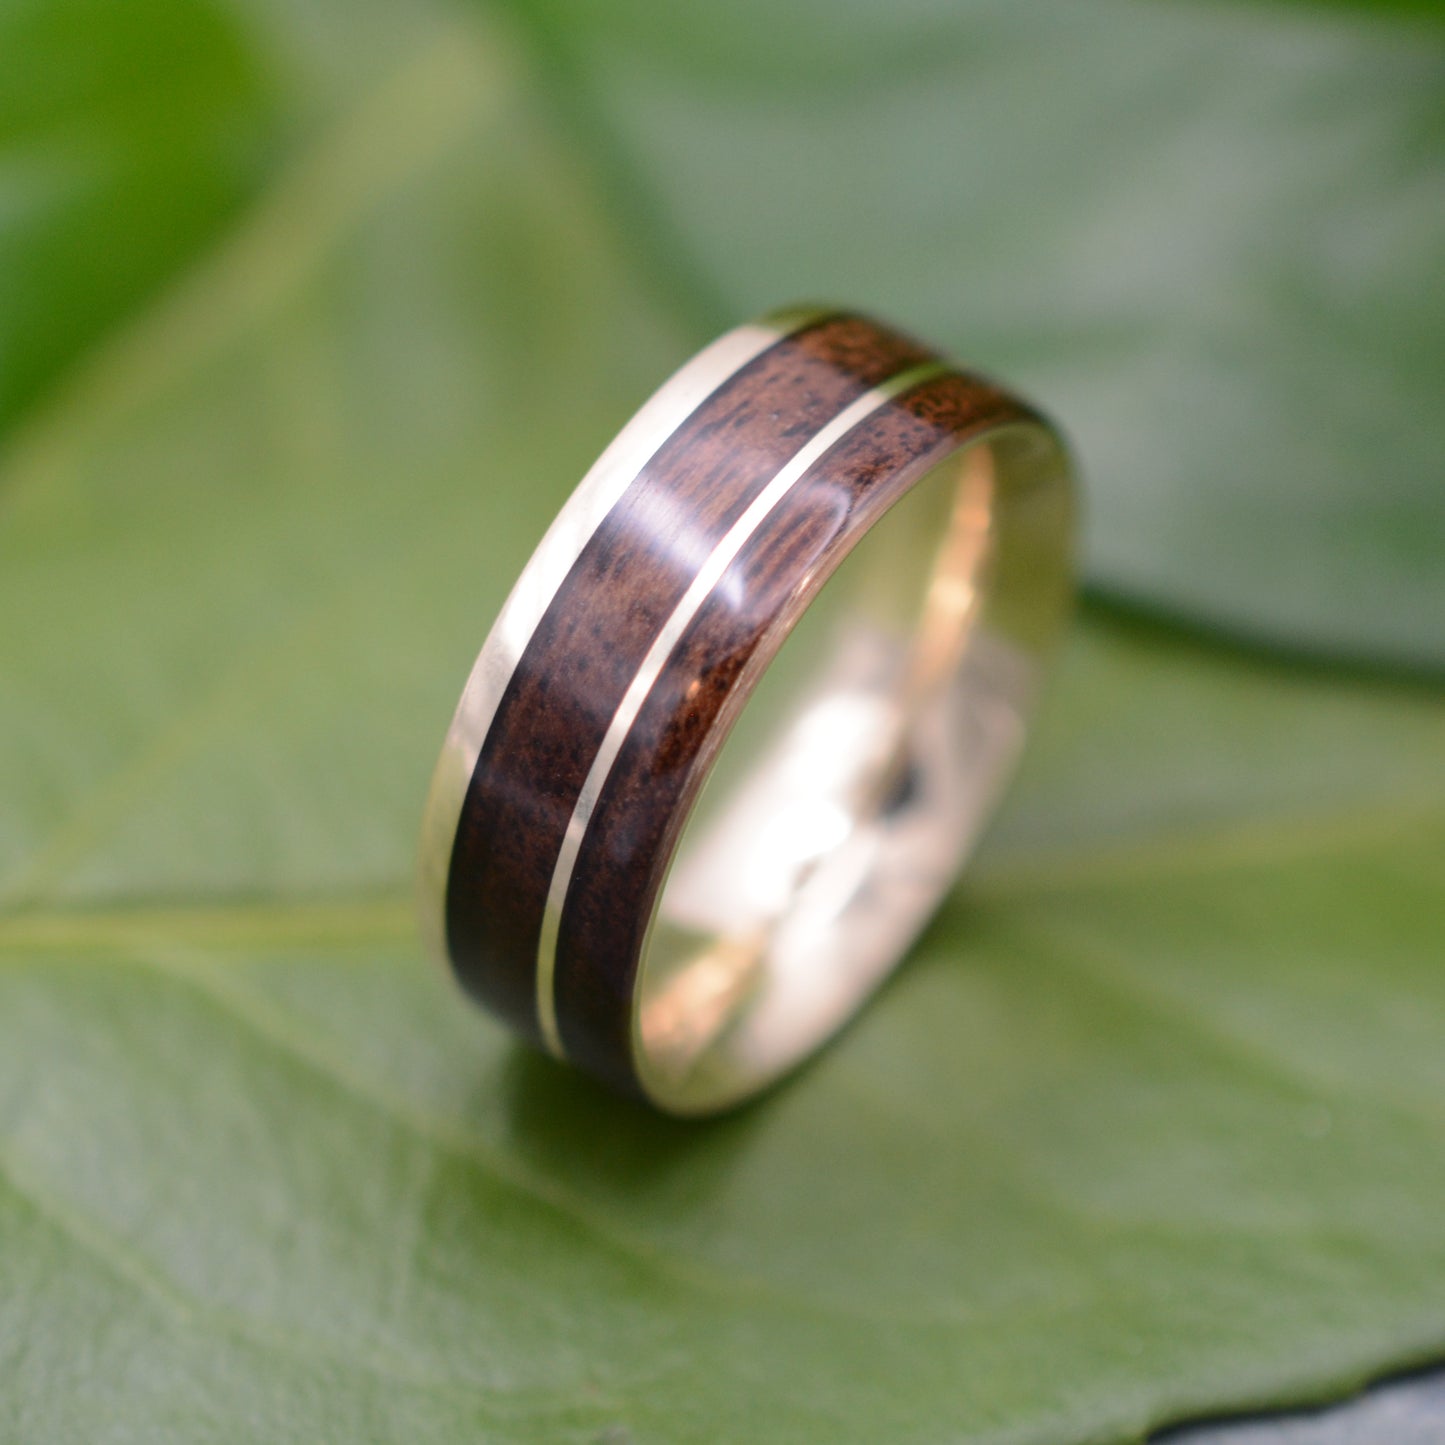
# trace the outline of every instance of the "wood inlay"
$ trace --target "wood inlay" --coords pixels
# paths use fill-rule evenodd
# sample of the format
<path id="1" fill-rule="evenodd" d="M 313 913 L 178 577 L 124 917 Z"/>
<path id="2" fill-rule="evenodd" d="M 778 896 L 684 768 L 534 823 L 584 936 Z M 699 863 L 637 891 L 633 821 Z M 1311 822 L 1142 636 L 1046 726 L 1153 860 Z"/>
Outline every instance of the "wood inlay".
<path id="1" fill-rule="evenodd" d="M 569 1058 L 620 1088 L 636 1087 L 631 1045 L 632 998 L 645 931 L 678 833 L 723 734 L 748 690 L 738 684 L 765 667 L 790 626 L 847 551 L 886 509 L 946 454 L 978 432 L 1027 415 L 1015 401 L 989 384 L 948 373 L 898 397 L 862 421 L 804 474 L 731 565 L 727 586 L 718 586 L 682 638 L 639 714 L 601 792 L 574 869 L 559 929 L 554 985 L 561 1038 Z"/>
<path id="2" fill-rule="evenodd" d="M 663 624 L 718 541 L 787 460 L 862 393 L 930 355 L 917 343 L 856 317 L 836 317 L 784 339 L 730 377 L 663 444 L 587 543 L 544 614 L 500 700 L 463 803 L 448 874 L 446 916 L 448 949 L 461 979 L 474 994 L 520 1030 L 538 1038 L 535 962 L 548 885 L 579 791 L 619 703 Z"/>

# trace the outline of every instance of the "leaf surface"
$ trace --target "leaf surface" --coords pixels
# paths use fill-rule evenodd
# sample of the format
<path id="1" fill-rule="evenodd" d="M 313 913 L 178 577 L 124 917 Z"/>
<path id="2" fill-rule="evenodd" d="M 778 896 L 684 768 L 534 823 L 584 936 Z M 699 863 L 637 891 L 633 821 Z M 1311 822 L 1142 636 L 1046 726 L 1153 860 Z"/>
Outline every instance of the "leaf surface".
<path id="1" fill-rule="evenodd" d="M 646 259 L 699 307 L 698 331 L 796 295 L 838 297 L 900 319 L 1043 398 L 1076 440 L 1089 477 L 1086 576 L 1105 594 L 1274 644 L 1433 668 L 1445 661 L 1445 512 L 1439 480 L 1445 433 L 1445 31 L 1422 20 L 1349 9 L 1103 0 L 1060 6 L 1047 0 L 913 0 L 895 5 L 809 0 L 659 8 L 644 0 L 509 0 L 548 66 L 582 145 L 621 182 L 633 235 L 654 240 Z"/>
<path id="2" fill-rule="evenodd" d="M 5 69 L 0 94 L 0 431 L 12 424 L 77 357 L 211 240 L 264 175 L 280 121 L 279 97 L 265 66 L 225 8 L 208 0 L 135 0 L 121 11 L 94 0 L 53 0 L 45 5 L 11 4 L 0 7 L 0 52 Z"/>
<path id="3" fill-rule="evenodd" d="M 438 9 L 331 84 L 333 101 L 220 244 L 93 354 L 11 441 L 0 469 L 0 1435 L 20 1441 L 872 1440 L 1054 1442 L 1120 1439 L 1185 1413 L 1322 1394 L 1445 1347 L 1438 1201 L 1445 1189 L 1442 707 L 1428 690 L 1269 664 L 1093 614 L 1073 640 L 1022 783 L 974 869 L 895 982 L 836 1047 L 761 1105 L 703 1129 L 656 1120 L 514 1047 L 420 960 L 405 890 L 422 792 L 457 686 L 520 561 L 592 454 L 689 345 L 688 324 L 644 274 L 568 136 L 528 84 L 518 36 Z M 261 49 L 321 64 L 283 21 Z"/>

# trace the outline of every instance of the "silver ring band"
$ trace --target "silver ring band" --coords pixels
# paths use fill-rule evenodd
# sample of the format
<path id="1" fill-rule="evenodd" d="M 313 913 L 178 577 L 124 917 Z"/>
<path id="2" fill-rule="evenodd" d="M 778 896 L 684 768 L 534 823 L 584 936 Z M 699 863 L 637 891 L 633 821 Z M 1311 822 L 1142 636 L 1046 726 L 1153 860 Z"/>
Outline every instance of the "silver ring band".
<path id="1" fill-rule="evenodd" d="M 1053 428 L 1022 402 L 890 329 L 848 313 L 793 310 L 730 332 L 683 367 L 644 405 L 584 478 L 530 559 L 483 647 L 449 730 L 427 804 L 419 866 L 423 929 L 469 991 L 542 1047 L 674 1113 L 709 1113 L 761 1090 L 835 1032 L 897 961 L 947 889 L 1013 766 L 1042 670 L 1068 610 L 1073 489 L 1067 453 Z"/>

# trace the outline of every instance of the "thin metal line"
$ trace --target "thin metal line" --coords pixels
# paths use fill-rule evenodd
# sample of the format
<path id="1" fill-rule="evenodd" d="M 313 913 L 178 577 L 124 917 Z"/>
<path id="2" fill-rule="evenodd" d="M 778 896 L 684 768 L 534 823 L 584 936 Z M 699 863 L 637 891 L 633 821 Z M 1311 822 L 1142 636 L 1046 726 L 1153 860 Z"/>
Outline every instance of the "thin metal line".
<path id="1" fill-rule="evenodd" d="M 500 701 L 533 632 L 591 536 L 667 439 L 720 387 L 774 344 L 834 314 L 822 309 L 779 311 L 726 333 L 682 366 L 643 404 L 583 477 L 529 559 L 493 625 L 472 668 L 434 771 L 424 814 L 417 873 L 419 924 L 433 954 L 446 959 L 446 891 L 452 851 L 467 790 Z"/>
<path id="2" fill-rule="evenodd" d="M 551 879 L 540 932 L 536 976 L 538 1013 L 543 1039 L 554 1056 L 565 1057 L 556 1019 L 554 982 L 557 944 L 562 910 L 586 830 L 606 782 L 630 730 L 684 632 L 745 544 L 813 463 L 865 419 L 902 392 L 949 370 L 947 363 L 933 362 L 907 369 L 857 398 L 795 453 L 739 517 L 704 562 L 649 649 L 616 710 L 581 789 L 565 833 Z"/>

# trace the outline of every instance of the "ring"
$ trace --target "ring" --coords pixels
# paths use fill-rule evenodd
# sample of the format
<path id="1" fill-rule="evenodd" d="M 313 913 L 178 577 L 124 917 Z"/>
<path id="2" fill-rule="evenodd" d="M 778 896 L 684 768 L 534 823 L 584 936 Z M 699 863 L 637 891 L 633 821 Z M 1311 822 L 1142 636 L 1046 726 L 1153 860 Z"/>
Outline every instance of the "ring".
<path id="1" fill-rule="evenodd" d="M 949 889 L 1013 767 L 1042 675 L 1069 612 L 1074 491 L 1068 451 L 1055 429 L 1026 403 L 895 331 L 854 313 L 791 310 L 733 330 L 701 352 L 648 399 L 587 474 L 537 547 L 485 641 L 449 730 L 427 800 L 419 869 L 423 928 L 468 993 L 545 1050 L 673 1114 L 705 1114 L 736 1104 L 779 1078 L 836 1032 L 894 967 Z"/>

